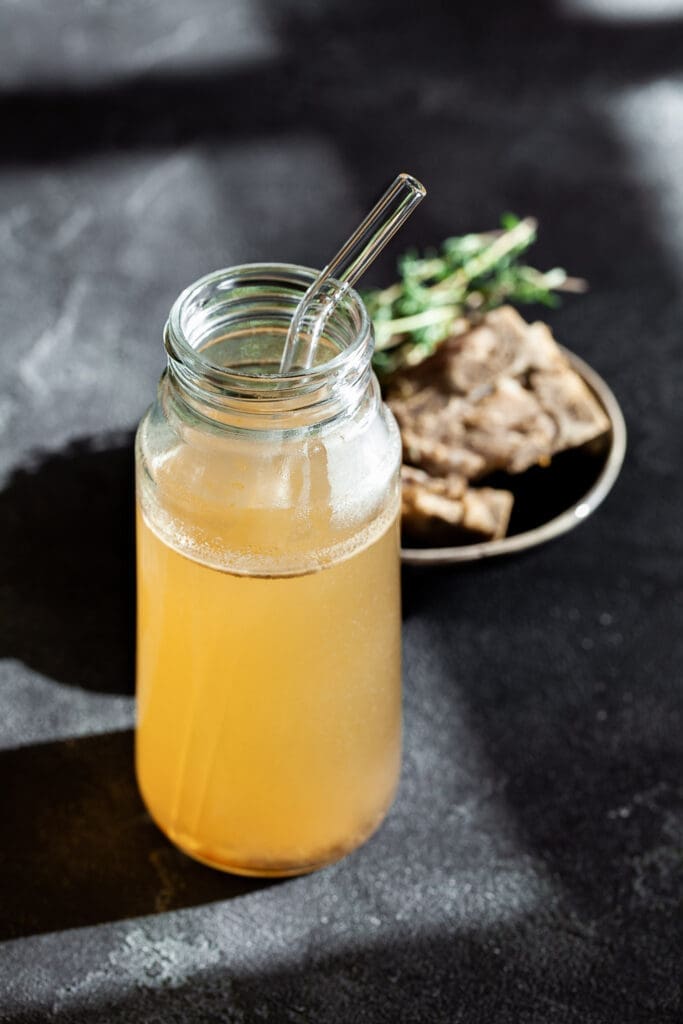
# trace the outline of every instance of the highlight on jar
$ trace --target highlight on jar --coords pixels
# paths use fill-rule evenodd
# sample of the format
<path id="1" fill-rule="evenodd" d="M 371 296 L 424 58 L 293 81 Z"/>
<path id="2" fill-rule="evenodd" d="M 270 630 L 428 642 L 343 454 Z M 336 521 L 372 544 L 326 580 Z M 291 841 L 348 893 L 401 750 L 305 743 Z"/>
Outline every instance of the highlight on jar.
<path id="1" fill-rule="evenodd" d="M 371 366 L 373 335 L 369 316 L 353 285 L 425 195 L 424 187 L 409 175 L 400 175 L 323 272 L 286 264 L 251 264 L 217 271 L 192 284 L 174 303 L 163 335 L 168 361 L 155 401 L 139 424 L 136 440 L 137 566 L 138 589 L 136 770 L 142 797 L 156 824 L 187 854 L 213 867 L 244 875 L 283 876 L 309 872 L 344 856 L 365 841 L 382 822 L 394 798 L 399 779 L 401 750 L 400 481 L 401 442 L 395 421 L 383 402 Z"/>

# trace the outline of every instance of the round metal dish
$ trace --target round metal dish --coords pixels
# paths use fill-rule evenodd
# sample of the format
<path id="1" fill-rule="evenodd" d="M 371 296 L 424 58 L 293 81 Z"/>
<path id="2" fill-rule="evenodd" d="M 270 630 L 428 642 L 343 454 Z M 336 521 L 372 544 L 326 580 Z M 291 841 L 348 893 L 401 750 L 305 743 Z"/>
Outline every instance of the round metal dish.
<path id="1" fill-rule="evenodd" d="M 623 415 L 614 394 L 599 374 L 575 354 L 562 348 L 571 365 L 592 391 L 604 409 L 611 423 L 611 431 L 604 449 L 599 455 L 585 456 L 597 461 L 596 476 L 591 486 L 560 513 L 530 529 L 510 535 L 500 540 L 448 547 L 428 548 L 401 548 L 402 563 L 410 565 L 437 565 L 472 561 L 515 553 L 540 545 L 573 529 L 588 518 L 598 507 L 612 488 L 620 472 L 626 449 L 626 428 Z"/>

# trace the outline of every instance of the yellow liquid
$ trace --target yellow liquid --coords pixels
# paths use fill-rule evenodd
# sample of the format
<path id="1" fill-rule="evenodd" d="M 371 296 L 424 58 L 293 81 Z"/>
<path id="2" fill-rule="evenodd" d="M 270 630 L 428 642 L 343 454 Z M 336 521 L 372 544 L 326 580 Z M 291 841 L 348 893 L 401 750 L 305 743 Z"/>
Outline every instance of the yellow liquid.
<path id="1" fill-rule="evenodd" d="M 336 860 L 364 841 L 381 822 L 393 798 L 399 774 L 401 735 L 400 682 L 400 608 L 398 529 L 396 520 L 373 541 L 342 560 L 305 575 L 271 577 L 234 575 L 192 560 L 164 542 L 138 514 L 138 699 L 137 772 L 142 795 L 155 821 L 179 847 L 198 859 L 231 872 L 259 875 L 297 874 Z"/>

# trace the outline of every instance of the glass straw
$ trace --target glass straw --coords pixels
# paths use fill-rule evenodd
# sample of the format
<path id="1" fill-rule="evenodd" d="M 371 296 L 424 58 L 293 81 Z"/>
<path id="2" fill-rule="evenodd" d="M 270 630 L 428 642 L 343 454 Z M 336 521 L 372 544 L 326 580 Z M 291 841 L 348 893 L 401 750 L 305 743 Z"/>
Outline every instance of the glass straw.
<path id="1" fill-rule="evenodd" d="M 308 369 L 313 362 L 318 343 L 328 318 L 342 298 L 361 276 L 426 195 L 426 189 L 417 179 L 406 173 L 400 173 L 362 222 L 341 248 L 331 262 L 327 264 L 304 294 L 291 321 L 280 365 L 280 374 L 288 373 L 297 361 L 299 368 Z M 295 360 L 301 344 L 304 358 Z"/>

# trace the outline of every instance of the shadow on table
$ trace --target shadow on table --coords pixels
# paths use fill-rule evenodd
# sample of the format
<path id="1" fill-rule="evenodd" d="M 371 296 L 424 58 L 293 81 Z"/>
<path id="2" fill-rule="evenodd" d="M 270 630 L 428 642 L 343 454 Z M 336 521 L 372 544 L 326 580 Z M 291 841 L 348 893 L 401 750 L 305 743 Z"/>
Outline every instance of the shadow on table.
<path id="1" fill-rule="evenodd" d="M 227 140 L 233 143 L 288 131 L 317 132 L 335 137 L 364 164 L 382 165 L 393 148 L 402 149 L 402 137 L 419 159 L 416 131 L 420 120 L 429 120 L 429 104 L 415 104 L 416 92 L 425 74 L 471 78 L 483 92 L 503 87 L 509 100 L 540 76 L 546 93 L 556 82 L 562 88 L 579 73 L 599 74 L 623 83 L 679 69 L 683 20 L 674 13 L 669 19 L 641 19 L 634 25 L 567 16 L 550 0 L 530 0 L 513 6 L 503 0 L 490 0 L 473 5 L 445 5 L 437 0 L 425 0 L 416 19 L 414 4 L 404 0 L 384 0 L 370 4 L 353 0 L 308 4 L 287 0 L 264 8 L 263 16 L 277 42 L 271 59 L 241 60 L 235 67 L 196 63 L 191 69 L 149 69 L 111 81 L 9 85 L 0 91 L 0 109 L 4 128 L 0 142 L 0 163 L 8 165 L 78 158 L 96 153 L 173 148 L 194 143 Z M 376 98 L 358 93 L 358 81 L 376 83 Z M 388 89 L 396 101 L 393 111 L 383 98 Z"/>
<path id="2" fill-rule="evenodd" d="M 173 847 L 151 821 L 140 800 L 133 774 L 133 734 L 129 730 L 0 751 L 0 865 L 0 940 L 44 932 L 98 924 L 231 898 L 274 883 L 225 875 L 198 864 Z"/>
<path id="3" fill-rule="evenodd" d="M 124 694 L 133 692 L 134 618 L 134 521 L 132 435 L 128 433 L 78 441 L 60 453 L 36 456 L 32 465 L 14 471 L 0 495 L 0 562 L 3 576 L 0 594 L 0 657 L 16 658 L 50 678 L 91 690 Z"/>

